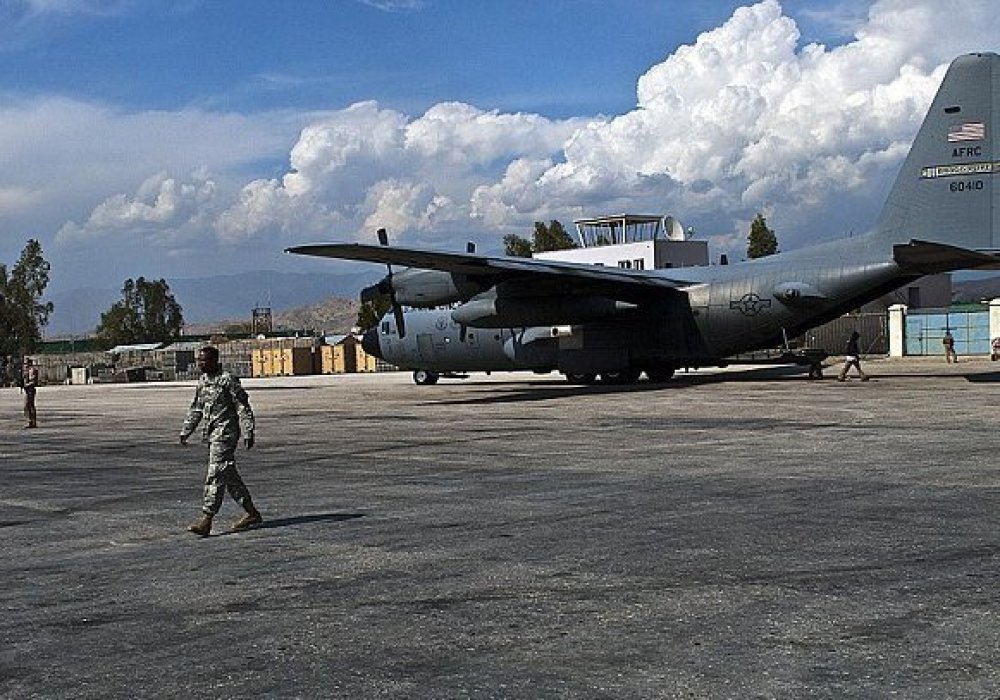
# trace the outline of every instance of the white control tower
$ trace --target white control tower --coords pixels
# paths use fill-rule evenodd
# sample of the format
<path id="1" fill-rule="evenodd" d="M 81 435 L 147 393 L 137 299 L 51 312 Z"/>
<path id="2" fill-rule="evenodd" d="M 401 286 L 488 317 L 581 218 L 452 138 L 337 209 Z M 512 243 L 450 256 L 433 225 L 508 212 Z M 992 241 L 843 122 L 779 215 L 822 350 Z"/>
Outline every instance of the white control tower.
<path id="1" fill-rule="evenodd" d="M 575 220 L 575 224 L 580 248 L 537 253 L 532 257 L 619 267 L 627 269 L 658 269 L 709 264 L 707 242 L 690 240 L 682 225 L 673 216 L 622 214 L 617 215 Z"/>

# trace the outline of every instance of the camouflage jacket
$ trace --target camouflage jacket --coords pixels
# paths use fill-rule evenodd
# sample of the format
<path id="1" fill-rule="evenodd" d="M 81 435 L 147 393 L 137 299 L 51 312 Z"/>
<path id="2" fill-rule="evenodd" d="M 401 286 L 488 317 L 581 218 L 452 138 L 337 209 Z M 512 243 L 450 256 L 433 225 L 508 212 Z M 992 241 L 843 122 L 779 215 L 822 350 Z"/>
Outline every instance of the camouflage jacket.
<path id="1" fill-rule="evenodd" d="M 255 420 L 246 391 L 242 387 L 238 378 L 227 372 L 221 371 L 214 375 L 202 374 L 199 380 L 195 395 L 188 412 L 181 431 L 183 438 L 191 435 L 200 423 L 202 423 L 202 442 L 229 441 L 238 441 L 242 431 L 248 437 L 254 436 Z"/>

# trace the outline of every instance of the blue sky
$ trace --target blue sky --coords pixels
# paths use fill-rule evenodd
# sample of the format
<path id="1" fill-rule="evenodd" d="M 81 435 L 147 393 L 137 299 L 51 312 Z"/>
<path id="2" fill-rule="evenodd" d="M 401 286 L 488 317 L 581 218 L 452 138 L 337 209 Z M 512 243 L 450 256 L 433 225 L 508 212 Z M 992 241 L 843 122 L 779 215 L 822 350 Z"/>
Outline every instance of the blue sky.
<path id="1" fill-rule="evenodd" d="M 59 94 L 146 109 L 170 109 L 186 105 L 245 111 L 289 108 L 324 109 L 372 98 L 389 107 L 416 113 L 437 102 L 455 100 L 508 111 L 530 111 L 554 117 L 625 111 L 635 105 L 635 77 L 666 56 L 670 49 L 721 23 L 744 3 L 728 0 L 677 2 L 646 0 L 426 0 L 422 2 L 368 3 L 357 0 L 319 0 L 285 3 L 251 0 L 223 2 L 193 1 L 70 2 L 32 3 L 7 0 L 0 4 L 0 17 L 8 21 L 2 49 L 5 67 L 0 88 L 16 93 Z M 808 11 L 803 15 L 814 39 L 839 40 L 836 24 L 811 21 Z M 829 3 L 785 2 L 786 7 L 833 7 Z M 865 3 L 840 4 L 841 11 L 855 10 Z"/>
<path id="2" fill-rule="evenodd" d="M 52 289 L 119 288 L 126 277 L 194 277 L 259 269 L 347 271 L 343 264 L 290 258 L 281 252 L 288 245 L 323 240 L 366 240 L 379 225 L 402 243 L 458 249 L 470 238 L 494 253 L 505 233 L 530 234 L 533 221 L 627 211 L 674 214 L 709 240 L 713 252 L 741 256 L 750 219 L 765 212 L 786 250 L 870 226 L 949 60 L 962 51 L 999 49 L 1000 26 L 992 0 L 698 0 L 308 0 L 280 3 L 251 0 L 0 0 L 0 261 L 13 262 L 28 236 L 39 239 L 52 266 Z"/>

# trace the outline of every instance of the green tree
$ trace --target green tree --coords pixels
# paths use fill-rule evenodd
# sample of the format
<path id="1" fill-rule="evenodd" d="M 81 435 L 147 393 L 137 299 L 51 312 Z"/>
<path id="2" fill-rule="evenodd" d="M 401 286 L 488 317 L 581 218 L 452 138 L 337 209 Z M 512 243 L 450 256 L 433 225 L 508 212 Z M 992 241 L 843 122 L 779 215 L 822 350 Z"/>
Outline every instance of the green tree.
<path id="1" fill-rule="evenodd" d="M 562 224 L 557 220 L 551 220 L 547 227 L 543 222 L 535 222 L 534 231 L 533 252 L 540 252 L 571 249 L 578 247 L 576 243 L 566 231 Z"/>
<path id="2" fill-rule="evenodd" d="M 122 288 L 122 299 L 114 304 L 108 311 L 102 314 L 96 335 L 109 346 L 148 342 L 163 342 L 179 338 L 184 324 L 181 307 L 171 293 L 166 280 L 148 281 L 141 277 L 136 280 L 127 279 Z"/>
<path id="3" fill-rule="evenodd" d="M 515 234 L 507 234 L 503 239 L 506 256 L 531 258 L 532 252 L 532 244 L 529 240 Z"/>
<path id="4" fill-rule="evenodd" d="M 374 327 L 378 324 L 381 318 L 389 311 L 391 304 L 390 299 L 388 295 L 378 295 L 374 299 L 362 303 L 359 309 L 356 324 L 362 332 Z"/>
<path id="5" fill-rule="evenodd" d="M 518 257 L 530 257 L 534 253 L 558 250 L 570 249 L 578 247 L 576 243 L 558 220 L 553 220 L 547 225 L 543 222 L 535 222 L 532 240 L 529 240 L 515 234 L 508 234 L 503 239 L 506 255 Z"/>
<path id="6" fill-rule="evenodd" d="M 41 299 L 49 281 L 50 265 L 44 258 L 40 243 L 34 239 L 30 239 L 23 250 L 18 261 L 8 273 L 6 266 L 0 264 L 0 353 L 7 355 L 20 355 L 34 352 L 41 340 L 41 330 L 47 323 L 53 308 L 52 302 L 43 303 Z"/>
<path id="7" fill-rule="evenodd" d="M 774 233 L 767 225 L 765 217 L 758 212 L 751 225 L 751 229 L 748 238 L 747 258 L 752 259 L 764 257 L 778 252 L 778 244 L 777 239 Z"/>

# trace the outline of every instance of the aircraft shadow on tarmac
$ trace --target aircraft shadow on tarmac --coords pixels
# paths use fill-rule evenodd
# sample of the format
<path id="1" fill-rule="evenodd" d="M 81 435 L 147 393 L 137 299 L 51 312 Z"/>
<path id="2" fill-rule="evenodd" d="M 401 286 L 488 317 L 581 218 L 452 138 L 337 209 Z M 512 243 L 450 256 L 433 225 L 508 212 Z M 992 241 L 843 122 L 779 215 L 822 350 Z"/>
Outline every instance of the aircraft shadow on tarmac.
<path id="1" fill-rule="evenodd" d="M 503 385 L 495 382 L 469 382 L 464 386 L 481 387 L 488 391 L 487 395 L 454 399 L 427 401 L 428 405 L 457 405 L 498 404 L 539 401 L 592 395 L 647 392 L 652 391 L 677 391 L 689 387 L 722 383 L 799 381 L 812 382 L 817 380 L 809 379 L 804 368 L 791 366 L 753 368 L 735 372 L 691 373 L 680 371 L 669 381 L 656 383 L 645 381 L 620 385 L 591 384 L 587 385 L 553 383 L 549 381 L 520 382 Z M 871 376 L 874 383 L 884 379 L 926 379 L 952 376 L 973 383 L 985 383 L 1000 382 L 1000 370 L 988 372 L 971 372 L 960 374 L 951 374 L 930 372 L 912 373 L 896 373 L 879 371 Z M 825 367 L 823 382 L 835 381 L 840 365 L 836 364 Z M 510 389 L 505 392 L 501 387 Z"/>
<path id="2" fill-rule="evenodd" d="M 930 372 L 910 373 L 902 373 L 880 372 L 873 377 L 873 379 L 936 379 L 948 377 L 953 377 L 963 379 L 971 383 L 991 383 L 1000 382 L 1000 371 L 995 371 L 991 372 L 977 372 L 959 373 L 951 374 Z"/>
<path id="3" fill-rule="evenodd" d="M 964 375 L 967 381 L 977 383 L 985 383 L 1000 382 L 1000 371 L 993 371 L 995 372 L 977 373 Z"/>
<path id="4" fill-rule="evenodd" d="M 656 382 L 640 381 L 635 383 L 618 385 L 604 384 L 581 385 L 577 384 L 545 382 L 534 382 L 500 385 L 494 382 L 470 383 L 464 386 L 480 386 L 489 391 L 488 395 L 468 398 L 428 401 L 427 405 L 464 405 L 516 403 L 605 394 L 636 393 L 655 391 L 678 391 L 685 387 L 719 383 L 757 382 L 768 381 L 810 381 L 804 368 L 783 366 L 749 369 L 738 372 L 696 374 L 680 372 L 667 382 Z M 506 393 L 498 393 L 497 389 L 502 386 L 513 387 Z"/>

